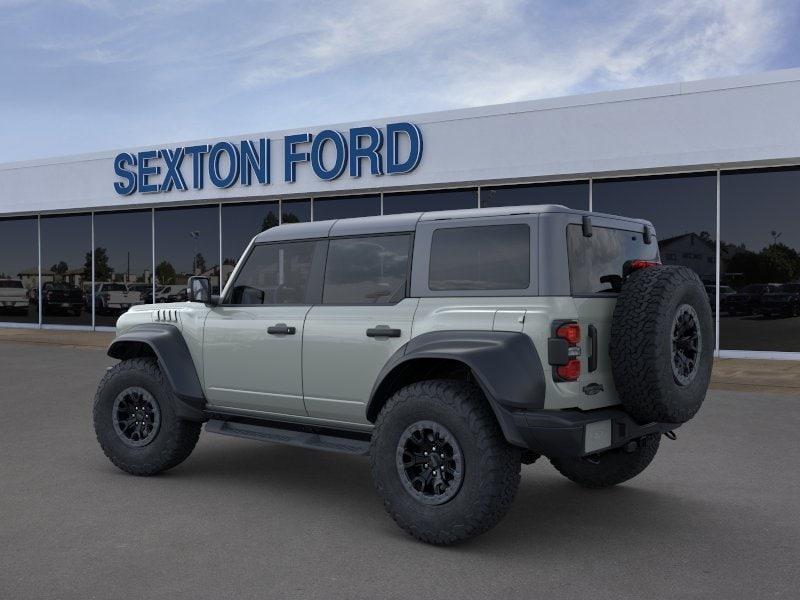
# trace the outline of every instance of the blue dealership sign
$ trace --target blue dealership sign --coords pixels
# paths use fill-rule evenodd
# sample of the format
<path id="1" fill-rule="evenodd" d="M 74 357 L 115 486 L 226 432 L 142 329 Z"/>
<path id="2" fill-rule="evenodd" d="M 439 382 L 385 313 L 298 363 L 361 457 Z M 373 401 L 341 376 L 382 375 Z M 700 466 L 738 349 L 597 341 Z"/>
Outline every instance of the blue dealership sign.
<path id="1" fill-rule="evenodd" d="M 254 181 L 267 186 L 271 181 L 271 139 L 261 138 L 257 140 L 242 140 L 238 144 L 226 141 L 182 147 L 147 150 L 136 153 L 121 152 L 114 158 L 114 171 L 119 179 L 113 183 L 117 195 L 129 195 L 135 193 L 166 193 L 174 190 L 203 189 L 207 178 L 216 188 L 227 188 L 237 184 L 249 187 Z M 417 168 L 422 157 L 423 143 L 421 131 L 417 125 L 406 122 L 388 123 L 384 130 L 371 126 L 351 128 L 346 134 L 329 128 L 316 134 L 304 133 L 285 136 L 283 140 L 284 158 L 284 182 L 292 183 L 296 181 L 298 164 L 310 163 L 311 170 L 318 179 L 325 181 L 337 180 L 347 169 L 350 177 L 358 178 L 368 171 L 373 176 L 409 173 Z M 188 178 L 182 169 L 184 161 L 191 162 L 191 174 Z M 400 156 L 401 145 L 407 147 Z"/>

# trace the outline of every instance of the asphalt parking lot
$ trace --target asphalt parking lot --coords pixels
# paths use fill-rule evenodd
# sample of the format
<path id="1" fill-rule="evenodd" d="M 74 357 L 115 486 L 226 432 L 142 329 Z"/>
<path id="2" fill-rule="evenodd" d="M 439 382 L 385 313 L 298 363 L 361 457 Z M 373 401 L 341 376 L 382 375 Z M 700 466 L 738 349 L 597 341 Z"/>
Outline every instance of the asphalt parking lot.
<path id="1" fill-rule="evenodd" d="M 407 536 L 387 517 L 371 485 L 367 460 L 204 434 L 193 455 L 179 468 L 154 478 L 136 478 L 120 472 L 104 458 L 94 439 L 90 421 L 92 395 L 105 366 L 112 363 L 100 349 L 0 343 L 2 397 L 0 487 L 0 598 L 193 598 L 593 598 L 797 598 L 800 593 L 800 396 L 713 391 L 699 416 L 679 431 L 676 443 L 665 440 L 652 466 L 638 478 L 612 490 L 586 491 L 560 477 L 545 461 L 524 468 L 521 489 L 511 512 L 495 530 L 468 543 L 450 548 L 428 547 Z"/>

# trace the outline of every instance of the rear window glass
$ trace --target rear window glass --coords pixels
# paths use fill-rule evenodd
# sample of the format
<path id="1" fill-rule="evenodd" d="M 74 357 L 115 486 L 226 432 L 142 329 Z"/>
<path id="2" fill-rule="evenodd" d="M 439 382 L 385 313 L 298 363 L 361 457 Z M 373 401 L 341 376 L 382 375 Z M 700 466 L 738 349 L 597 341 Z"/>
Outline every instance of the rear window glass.
<path id="1" fill-rule="evenodd" d="M 476 290 L 506 290 L 527 289 L 530 284 L 530 227 L 524 224 L 510 224 L 438 229 L 433 234 L 431 248 L 429 276 L 429 289 L 433 291 Z"/>
<path id="2" fill-rule="evenodd" d="M 638 259 L 652 261 L 659 260 L 658 244 L 654 238 L 649 245 L 643 242 L 643 233 L 593 226 L 591 238 L 584 236 L 581 225 L 574 224 L 567 227 L 567 234 L 571 289 L 573 295 L 613 294 L 621 282 L 623 266 L 626 261 Z"/>
<path id="3" fill-rule="evenodd" d="M 409 235 L 392 235 L 337 239 L 330 240 L 324 283 L 323 304 L 387 304 L 399 302 L 405 295 L 411 239 Z"/>

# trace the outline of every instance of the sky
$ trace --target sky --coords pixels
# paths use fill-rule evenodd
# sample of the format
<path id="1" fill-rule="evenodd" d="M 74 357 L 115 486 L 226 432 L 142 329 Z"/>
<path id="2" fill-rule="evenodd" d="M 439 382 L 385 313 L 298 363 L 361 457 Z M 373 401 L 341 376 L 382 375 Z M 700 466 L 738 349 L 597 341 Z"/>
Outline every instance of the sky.
<path id="1" fill-rule="evenodd" d="M 514 0 L 360 1 L 222 1 L 0 0 L 0 163 L 5 162 L 352 121 L 748 73 L 800 66 L 800 3 L 795 0 L 523 1 Z"/>

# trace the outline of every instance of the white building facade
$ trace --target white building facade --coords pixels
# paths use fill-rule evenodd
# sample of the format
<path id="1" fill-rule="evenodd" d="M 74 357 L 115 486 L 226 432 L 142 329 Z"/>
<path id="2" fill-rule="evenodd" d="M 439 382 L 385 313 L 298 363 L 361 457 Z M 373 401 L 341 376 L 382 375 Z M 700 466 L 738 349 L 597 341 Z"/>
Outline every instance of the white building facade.
<path id="1" fill-rule="evenodd" d="M 765 292 L 791 294 L 800 277 L 800 121 L 796 114 L 800 98 L 800 68 L 755 75 L 299 129 L 123 149 L 101 153 L 0 165 L 0 326 L 107 328 L 119 315 L 103 304 L 110 290 L 124 292 L 131 302 L 175 299 L 189 275 L 206 272 L 221 286 L 251 236 L 279 223 L 457 208 L 549 203 L 650 219 L 658 231 L 663 262 L 693 267 L 706 284 L 716 317 L 718 355 L 800 359 L 800 302 L 784 316 L 764 317 L 758 307 Z M 747 310 L 733 311 L 729 288 L 747 298 Z M 2 301 L 21 285 L 28 306 Z"/>

